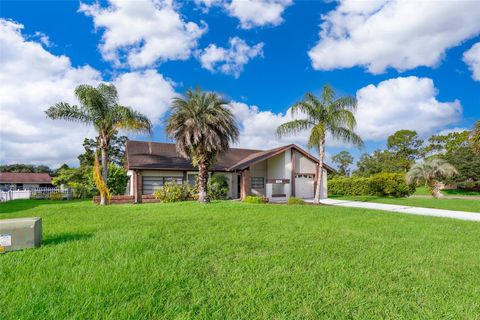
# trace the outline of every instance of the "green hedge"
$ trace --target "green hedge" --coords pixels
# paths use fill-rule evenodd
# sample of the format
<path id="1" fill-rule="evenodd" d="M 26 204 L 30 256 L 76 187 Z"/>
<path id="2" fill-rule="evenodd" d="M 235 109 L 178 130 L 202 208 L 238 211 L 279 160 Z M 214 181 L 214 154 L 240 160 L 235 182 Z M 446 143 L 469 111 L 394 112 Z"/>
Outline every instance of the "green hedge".
<path id="1" fill-rule="evenodd" d="M 289 197 L 288 202 L 289 205 L 301 205 L 305 204 L 305 201 L 303 199 L 295 197 Z"/>
<path id="2" fill-rule="evenodd" d="M 348 196 L 373 195 L 384 196 L 403 197 L 411 195 L 415 192 L 415 186 L 410 186 L 406 183 L 404 174 L 398 173 L 379 173 L 367 178 L 363 177 L 349 177 L 335 178 L 328 181 L 328 191 L 329 195 Z"/>

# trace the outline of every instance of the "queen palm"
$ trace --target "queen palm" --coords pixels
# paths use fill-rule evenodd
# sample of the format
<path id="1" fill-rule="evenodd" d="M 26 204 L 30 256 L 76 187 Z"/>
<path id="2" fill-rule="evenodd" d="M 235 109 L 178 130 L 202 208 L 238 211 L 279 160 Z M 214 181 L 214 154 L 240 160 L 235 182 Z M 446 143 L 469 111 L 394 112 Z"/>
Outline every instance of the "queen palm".
<path id="1" fill-rule="evenodd" d="M 76 87 L 75 92 L 75 96 L 79 102 L 79 106 L 69 104 L 64 102 L 60 102 L 52 106 L 45 111 L 46 115 L 52 119 L 60 119 L 93 125 L 98 134 L 98 142 L 101 152 L 101 156 L 102 172 L 101 177 L 105 186 L 107 184 L 108 166 L 108 149 L 110 144 L 110 140 L 115 134 L 117 130 L 121 129 L 136 132 L 142 132 L 151 133 L 152 129 L 152 125 L 149 119 L 144 115 L 134 110 L 130 107 L 123 106 L 118 104 L 118 94 L 115 85 L 101 84 L 96 88 L 92 86 L 83 84 Z M 106 205 L 106 196 L 104 192 L 101 192 L 101 204 Z"/>
<path id="2" fill-rule="evenodd" d="M 440 190 L 442 180 L 449 178 L 457 174 L 457 170 L 450 164 L 446 161 L 438 158 L 427 160 L 424 162 L 415 164 L 408 172 L 406 177 L 409 184 L 413 184 L 424 183 L 430 190 L 432 194 L 435 198 L 439 198 L 443 196 Z"/>
<path id="3" fill-rule="evenodd" d="M 320 199 L 323 175 L 323 166 L 325 151 L 325 141 L 328 133 L 334 138 L 363 147 L 363 141 L 354 131 L 356 124 L 354 113 L 357 103 L 354 97 L 349 96 L 337 98 L 333 89 L 326 84 L 323 88 L 321 96 L 317 97 L 311 93 L 306 93 L 304 99 L 294 104 L 291 108 L 291 113 L 293 117 L 298 115 L 303 118 L 297 119 L 284 123 L 277 128 L 277 135 L 282 136 L 303 133 L 309 129 L 309 136 L 307 146 L 308 149 L 317 149 L 319 153 L 319 164 L 320 168 L 317 177 L 317 185 L 314 202 L 318 203 Z"/>
<path id="4" fill-rule="evenodd" d="M 195 90 L 188 89 L 184 97 L 178 97 L 174 98 L 170 114 L 166 126 L 166 130 L 168 137 L 175 140 L 177 152 L 183 157 L 191 160 L 193 165 L 198 168 L 199 174 L 198 184 L 199 190 L 198 201 L 204 203 L 209 201 L 207 191 L 208 171 L 215 162 L 218 155 L 228 150 L 230 143 L 237 141 L 239 132 L 234 117 L 225 100 L 215 93 L 204 93 L 198 88 Z"/>

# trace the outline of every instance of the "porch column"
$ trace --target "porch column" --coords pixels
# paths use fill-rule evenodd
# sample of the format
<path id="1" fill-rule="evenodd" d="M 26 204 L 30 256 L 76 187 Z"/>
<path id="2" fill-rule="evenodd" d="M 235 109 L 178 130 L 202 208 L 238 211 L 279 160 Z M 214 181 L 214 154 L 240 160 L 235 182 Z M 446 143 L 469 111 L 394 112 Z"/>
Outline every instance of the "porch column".
<path id="1" fill-rule="evenodd" d="M 241 200 L 243 200 L 248 196 L 251 194 L 251 179 L 250 168 L 248 168 L 241 172 L 241 187 L 240 194 Z"/>
<path id="2" fill-rule="evenodd" d="M 134 193 L 134 203 L 142 203 L 143 185 L 143 181 L 141 173 L 141 171 L 135 170 L 133 174 L 133 179 L 134 189 L 133 187 Z"/>

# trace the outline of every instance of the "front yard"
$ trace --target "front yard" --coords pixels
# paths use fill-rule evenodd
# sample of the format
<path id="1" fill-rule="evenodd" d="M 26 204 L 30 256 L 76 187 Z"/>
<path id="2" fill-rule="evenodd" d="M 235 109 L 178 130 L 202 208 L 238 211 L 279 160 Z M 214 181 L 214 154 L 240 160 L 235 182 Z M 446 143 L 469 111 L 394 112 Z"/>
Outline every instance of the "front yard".
<path id="1" fill-rule="evenodd" d="M 39 216 L 43 218 L 44 244 L 41 248 L 0 255 L 0 319 L 94 319 L 99 318 L 122 319 L 181 319 L 204 318 L 212 319 L 241 318 L 245 319 L 386 318 L 474 319 L 480 314 L 480 223 L 328 206 L 249 205 L 237 202 L 217 202 L 206 206 L 193 203 L 126 205 L 100 207 L 87 202 L 26 201 L 14 201 L 0 205 L 0 218 Z"/>

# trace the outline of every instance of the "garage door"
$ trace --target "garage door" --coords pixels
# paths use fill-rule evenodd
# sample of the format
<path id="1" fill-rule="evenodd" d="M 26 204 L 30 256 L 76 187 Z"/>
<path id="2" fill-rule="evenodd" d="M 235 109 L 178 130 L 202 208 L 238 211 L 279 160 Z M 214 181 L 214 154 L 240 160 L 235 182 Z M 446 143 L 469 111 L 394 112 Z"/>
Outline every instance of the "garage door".
<path id="1" fill-rule="evenodd" d="M 314 196 L 314 176 L 312 175 L 304 174 L 300 174 L 295 176 L 295 193 L 296 197 L 303 198 L 313 198 Z"/>

